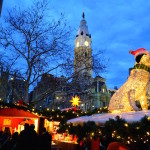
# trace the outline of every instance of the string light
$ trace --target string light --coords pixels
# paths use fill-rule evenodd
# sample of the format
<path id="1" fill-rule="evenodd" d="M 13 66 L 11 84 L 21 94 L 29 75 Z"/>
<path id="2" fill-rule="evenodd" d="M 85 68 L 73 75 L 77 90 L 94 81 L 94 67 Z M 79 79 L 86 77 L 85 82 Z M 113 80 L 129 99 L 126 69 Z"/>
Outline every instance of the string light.
<path id="1" fill-rule="evenodd" d="M 117 139 L 120 139 L 122 137 L 118 136 L 117 135 Z"/>
<path id="2" fill-rule="evenodd" d="M 94 136 L 94 132 L 92 132 L 91 135 Z"/>
<path id="3" fill-rule="evenodd" d="M 119 90 L 117 90 L 115 94 L 112 97 L 110 101 L 108 110 L 112 112 L 112 113 L 127 112 L 131 111 L 132 110 L 138 110 L 138 108 L 135 104 L 135 100 L 139 99 L 140 101 L 141 106 L 142 110 L 147 110 L 148 108 L 146 95 L 144 95 L 145 92 L 146 94 L 146 85 L 150 84 L 149 83 L 149 71 L 145 71 L 143 67 L 142 66 L 143 65 L 149 68 L 150 66 L 150 62 L 149 64 L 150 58 L 150 53 L 147 51 L 146 55 L 143 56 L 138 64 L 136 63 L 135 62 L 135 66 L 140 66 L 141 64 L 141 68 L 135 67 L 132 69 L 129 77 L 125 84 L 121 86 Z M 141 95 L 142 93 L 144 94 L 142 95 Z"/>
<path id="4" fill-rule="evenodd" d="M 126 127 L 128 127 L 128 124 L 126 123 L 123 125 Z"/>
<path id="5" fill-rule="evenodd" d="M 115 135 L 116 134 L 112 133 L 112 137 L 115 137 Z"/>
<path id="6" fill-rule="evenodd" d="M 146 118 L 149 120 L 147 121 L 150 121 L 150 117 Z"/>
<path id="7" fill-rule="evenodd" d="M 149 137 L 150 133 L 149 132 L 146 132 L 146 133 Z"/>

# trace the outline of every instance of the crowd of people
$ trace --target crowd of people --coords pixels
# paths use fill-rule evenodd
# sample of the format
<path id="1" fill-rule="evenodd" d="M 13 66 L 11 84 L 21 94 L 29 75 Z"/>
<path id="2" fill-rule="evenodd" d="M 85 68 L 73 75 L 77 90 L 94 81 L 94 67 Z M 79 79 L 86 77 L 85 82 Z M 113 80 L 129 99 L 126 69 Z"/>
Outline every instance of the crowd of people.
<path id="1" fill-rule="evenodd" d="M 11 135 L 10 130 L 7 126 L 4 131 L 0 131 L 0 149 L 3 150 L 51 150 L 51 146 L 52 136 L 47 132 L 45 128 L 42 128 L 40 134 L 38 135 L 34 129 L 34 125 L 25 124 L 24 128 L 25 129 L 21 131 L 19 135 L 18 132 L 16 132 Z"/>

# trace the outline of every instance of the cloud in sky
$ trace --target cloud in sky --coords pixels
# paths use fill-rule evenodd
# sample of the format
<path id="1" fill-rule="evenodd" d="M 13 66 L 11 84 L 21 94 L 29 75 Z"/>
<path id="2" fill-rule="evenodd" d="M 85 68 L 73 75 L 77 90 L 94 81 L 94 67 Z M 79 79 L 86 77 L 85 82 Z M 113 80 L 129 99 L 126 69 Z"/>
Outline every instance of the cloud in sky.
<path id="1" fill-rule="evenodd" d="M 114 0 L 116 1 L 110 0 L 76 0 L 50 0 L 50 6 L 51 12 L 54 17 L 58 17 L 61 12 L 63 12 L 68 20 L 68 24 L 75 30 L 73 34 L 76 35 L 81 20 L 83 9 L 85 13 L 85 18 L 90 32 L 92 36 L 92 47 L 94 51 L 101 49 L 105 51 L 106 58 L 110 58 L 108 69 L 108 71 L 104 74 L 101 75 L 106 78 L 107 87 L 112 88 L 116 85 L 119 87 L 125 82 L 128 76 L 128 69 L 134 65 L 134 57 L 128 53 L 130 49 L 134 50 L 141 47 L 145 47 L 146 49 L 150 50 L 150 15 L 149 11 L 150 5 L 150 1 L 136 0 Z M 7 11 L 5 10 L 15 6 L 25 7 L 30 5 L 31 1 L 29 0 L 22 1 L 18 0 L 13 0 L 9 1 L 4 1 L 3 5 L 2 16 Z M 72 42 L 74 48 L 74 38 Z"/>

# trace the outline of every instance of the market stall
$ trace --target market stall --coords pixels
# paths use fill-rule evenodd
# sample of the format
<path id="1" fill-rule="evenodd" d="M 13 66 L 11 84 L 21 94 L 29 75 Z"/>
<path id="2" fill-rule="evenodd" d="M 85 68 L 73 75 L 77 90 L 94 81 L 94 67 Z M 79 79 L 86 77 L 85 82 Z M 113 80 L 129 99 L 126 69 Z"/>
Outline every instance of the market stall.
<path id="1" fill-rule="evenodd" d="M 6 127 L 9 127 L 11 134 L 12 134 L 17 131 L 18 132 L 22 131 L 24 128 L 24 124 L 27 123 L 30 125 L 33 124 L 35 125 L 35 131 L 38 132 L 39 130 L 39 116 L 36 115 L 28 111 L 25 111 L 21 109 L 13 108 L 2 108 L 4 109 L 0 109 L 0 130 L 4 131 Z"/>

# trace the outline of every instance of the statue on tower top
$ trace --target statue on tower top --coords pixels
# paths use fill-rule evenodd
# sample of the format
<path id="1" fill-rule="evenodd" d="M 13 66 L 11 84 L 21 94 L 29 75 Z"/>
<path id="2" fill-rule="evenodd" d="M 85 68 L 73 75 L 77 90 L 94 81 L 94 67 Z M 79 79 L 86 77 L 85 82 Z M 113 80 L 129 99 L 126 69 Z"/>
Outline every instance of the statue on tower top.
<path id="1" fill-rule="evenodd" d="M 82 15 L 82 16 L 84 20 L 85 16 L 84 11 Z"/>

